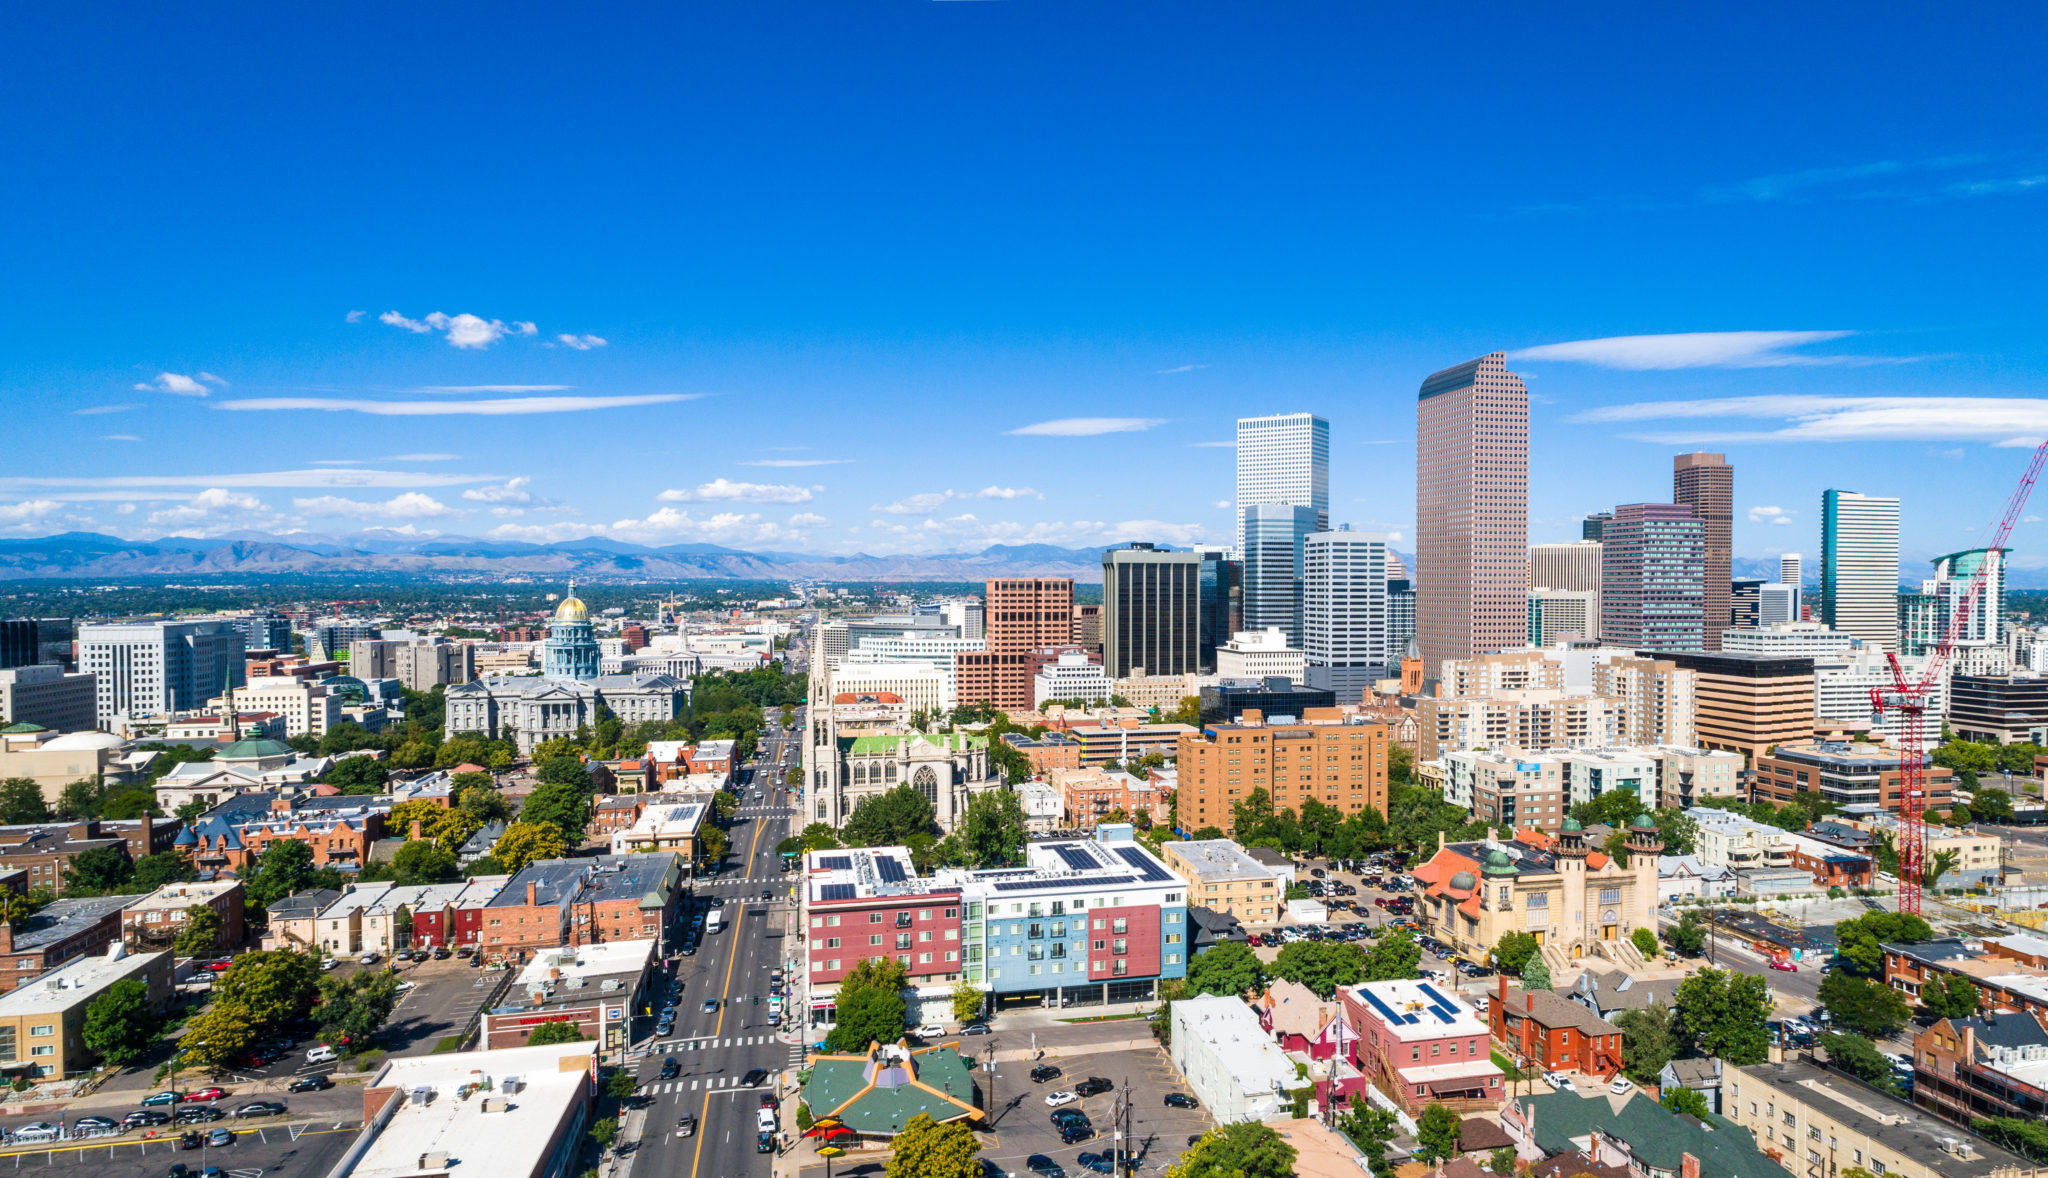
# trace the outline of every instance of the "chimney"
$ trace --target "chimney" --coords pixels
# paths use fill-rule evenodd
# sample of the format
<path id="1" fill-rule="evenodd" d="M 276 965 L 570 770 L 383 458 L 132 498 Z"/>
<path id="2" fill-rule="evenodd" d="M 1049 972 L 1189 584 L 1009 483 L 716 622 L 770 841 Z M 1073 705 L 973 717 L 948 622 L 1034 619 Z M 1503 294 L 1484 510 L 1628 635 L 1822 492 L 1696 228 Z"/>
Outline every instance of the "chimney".
<path id="1" fill-rule="evenodd" d="M 5 921 L 0 921 L 0 953 L 11 953 L 13 949 L 13 941 L 11 924 Z"/>
<path id="2" fill-rule="evenodd" d="M 537 881 L 533 880 L 529 880 L 527 887 L 527 906 L 537 906 L 538 901 L 537 896 Z"/>
<path id="3" fill-rule="evenodd" d="M 1680 1178 L 1701 1178 L 1701 1164 L 1699 1159 L 1688 1152 L 1682 1154 Z"/>
<path id="4" fill-rule="evenodd" d="M 417 817 L 411 822 L 409 839 L 417 841 L 421 839 L 422 835 L 422 823 Z"/>

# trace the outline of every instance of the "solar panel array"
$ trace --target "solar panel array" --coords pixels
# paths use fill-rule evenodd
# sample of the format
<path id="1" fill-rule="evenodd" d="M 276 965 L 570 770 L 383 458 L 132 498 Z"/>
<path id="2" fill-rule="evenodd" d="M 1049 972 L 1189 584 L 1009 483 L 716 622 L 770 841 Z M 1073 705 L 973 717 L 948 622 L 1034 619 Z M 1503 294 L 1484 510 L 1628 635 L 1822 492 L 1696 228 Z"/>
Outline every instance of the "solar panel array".
<path id="1" fill-rule="evenodd" d="M 1059 855 L 1069 868 L 1079 871 L 1092 870 L 1099 866 L 1095 859 L 1073 843 L 1049 844 L 1048 849 Z"/>
<path id="2" fill-rule="evenodd" d="M 1413 1024 L 1419 1021 L 1416 1016 L 1397 1013 L 1383 1002 L 1378 996 L 1368 989 L 1359 991 L 1374 1009 L 1391 1025 L 1397 1026 Z"/>
<path id="3" fill-rule="evenodd" d="M 830 856 L 821 858 L 817 861 L 820 868 L 826 870 L 850 870 L 852 866 L 852 860 L 850 856 Z"/>
<path id="4" fill-rule="evenodd" d="M 994 884 L 995 890 L 1009 892 L 1054 889 L 1071 889 L 1120 885 L 1135 882 L 1135 876 L 1114 876 L 1082 880 L 1057 879 L 1031 880 Z"/>
<path id="5" fill-rule="evenodd" d="M 826 884 L 819 889 L 819 899 L 825 901 L 854 899 L 856 895 L 856 886 L 852 884 Z"/>
<path id="6" fill-rule="evenodd" d="M 1456 1020 L 1457 1012 L 1451 1001 L 1443 996 L 1428 983 L 1424 981 L 1417 986 L 1431 1001 L 1430 1011 L 1446 1024 L 1452 1023 Z"/>
<path id="7" fill-rule="evenodd" d="M 1112 848 L 1119 857 L 1141 873 L 1142 878 L 1148 882 L 1163 882 L 1176 878 L 1153 862 L 1150 858 L 1137 848 L 1120 846 Z"/>
<path id="8" fill-rule="evenodd" d="M 883 882 L 888 883 L 902 882 L 908 878 L 900 861 L 892 857 L 876 856 L 873 861 Z"/>

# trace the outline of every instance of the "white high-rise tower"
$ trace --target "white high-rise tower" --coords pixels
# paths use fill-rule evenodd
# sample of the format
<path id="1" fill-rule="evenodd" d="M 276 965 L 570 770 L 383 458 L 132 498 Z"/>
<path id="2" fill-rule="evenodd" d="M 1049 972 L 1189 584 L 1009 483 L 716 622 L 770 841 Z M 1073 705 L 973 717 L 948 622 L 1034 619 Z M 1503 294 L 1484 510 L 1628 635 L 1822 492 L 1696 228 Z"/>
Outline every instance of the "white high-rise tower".
<path id="1" fill-rule="evenodd" d="M 1327 531 L 1329 512 L 1329 428 L 1327 420 L 1312 414 L 1298 413 L 1238 419 L 1237 428 L 1237 475 L 1238 549 L 1243 553 L 1246 545 L 1245 514 L 1248 507 L 1259 505 L 1310 507 L 1316 512 L 1315 531 Z"/>
<path id="2" fill-rule="evenodd" d="M 1823 494 L 1821 619 L 1832 628 L 1861 639 L 1866 651 L 1897 651 L 1899 579 L 1899 500 L 1831 489 Z"/>

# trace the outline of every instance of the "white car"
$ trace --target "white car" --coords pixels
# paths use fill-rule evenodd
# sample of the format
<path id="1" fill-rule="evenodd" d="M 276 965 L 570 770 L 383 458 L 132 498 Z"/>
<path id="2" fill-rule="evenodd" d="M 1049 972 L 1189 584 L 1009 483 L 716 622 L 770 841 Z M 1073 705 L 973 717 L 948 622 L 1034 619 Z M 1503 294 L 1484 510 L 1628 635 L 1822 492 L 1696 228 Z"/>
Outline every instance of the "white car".
<path id="1" fill-rule="evenodd" d="M 1055 1108 L 1076 1102 L 1079 1098 L 1074 1092 L 1067 1090 L 1060 1090 L 1048 1094 L 1045 1098 L 1046 1105 Z"/>
<path id="2" fill-rule="evenodd" d="M 1633 1090 L 1634 1086 L 1633 1082 L 1624 1076 L 1617 1076 L 1609 1086 L 1610 1093 L 1617 1095 L 1624 1095 Z"/>
<path id="3" fill-rule="evenodd" d="M 932 1039 L 940 1037 L 944 1034 L 943 1028 L 937 1024 L 927 1024 L 916 1028 L 915 1033 L 920 1039 Z"/>

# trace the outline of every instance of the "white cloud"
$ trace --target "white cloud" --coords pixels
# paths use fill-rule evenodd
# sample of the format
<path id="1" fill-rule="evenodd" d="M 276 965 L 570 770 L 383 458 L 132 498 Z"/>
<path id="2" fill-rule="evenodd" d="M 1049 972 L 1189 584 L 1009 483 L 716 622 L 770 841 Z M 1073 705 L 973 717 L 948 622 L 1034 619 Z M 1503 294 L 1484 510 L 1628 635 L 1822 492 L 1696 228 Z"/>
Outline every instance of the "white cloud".
<path id="1" fill-rule="evenodd" d="M 1080 437 L 1125 432 L 1139 432 L 1164 424 L 1165 419 L 1117 417 L 1081 417 L 1043 421 L 1007 431 L 1010 435 L 1029 436 Z"/>
<path id="2" fill-rule="evenodd" d="M 354 459 L 313 459 L 308 461 L 313 465 L 320 466 L 361 466 L 364 460 Z"/>
<path id="3" fill-rule="evenodd" d="M 1190 363 L 1156 371 L 1158 375 L 1181 374 L 1208 368 L 1211 364 L 1203 363 L 1199 364 Z"/>
<path id="4" fill-rule="evenodd" d="M 557 335 L 556 339 L 563 346 L 580 351 L 587 351 L 608 346 L 608 340 L 593 334 L 584 334 L 580 335 L 563 333 Z"/>
<path id="5" fill-rule="evenodd" d="M 115 404 L 81 408 L 73 411 L 73 415 L 101 415 L 118 413 L 132 410 L 138 406 L 131 404 Z"/>
<path id="6" fill-rule="evenodd" d="M 12 503 L 0 503 L 0 532 L 11 531 L 38 531 L 48 518 L 61 511 L 64 505 L 62 501 L 50 499 L 36 499 Z"/>
<path id="7" fill-rule="evenodd" d="M 992 485 L 975 492 L 964 493 L 952 490 L 915 494 L 893 503 L 872 505 L 870 510 L 895 515 L 932 515 L 949 502 L 971 499 L 995 500 L 1032 499 L 1044 500 L 1043 494 L 1030 487 L 1012 488 Z"/>
<path id="8" fill-rule="evenodd" d="M 761 459 L 740 461 L 737 465 L 766 468 L 800 468 L 844 464 L 854 461 L 847 459 Z"/>
<path id="9" fill-rule="evenodd" d="M 388 456 L 384 461 L 423 462 L 437 462 L 458 460 L 461 456 L 450 453 L 413 453 Z"/>
<path id="10" fill-rule="evenodd" d="M 1792 352 L 1786 349 L 1852 336 L 1852 331 L 1829 330 L 1821 331 L 1761 331 L 1703 332 L 1599 338 L 1531 347 L 1510 353 L 1510 360 L 1557 361 L 1583 363 L 1624 370 L 1666 370 L 1715 367 L 1734 368 L 1885 363 L 1899 362 L 1899 358 L 1851 356 L 1816 356 Z"/>
<path id="11" fill-rule="evenodd" d="M 1190 447 L 1197 448 L 1235 448 L 1237 444 L 1233 439 L 1229 441 L 1206 441 L 1189 443 Z"/>
<path id="12" fill-rule="evenodd" d="M 730 481 L 721 477 L 691 489 L 671 489 L 662 491 L 657 498 L 664 502 L 701 502 L 802 503 L 811 501 L 816 491 L 823 490 L 822 486 L 777 485 Z"/>
<path id="13" fill-rule="evenodd" d="M 419 334 L 441 331 L 452 346 L 468 349 L 486 348 L 508 335 L 535 336 L 538 328 L 532 322 L 518 321 L 487 320 L 470 313 L 460 313 L 452 316 L 436 311 L 418 320 L 409 318 L 394 309 L 378 316 L 380 322 Z"/>
<path id="14" fill-rule="evenodd" d="M 194 377 L 165 371 L 160 373 L 155 380 L 136 384 L 132 387 L 138 391 L 170 393 L 176 395 L 196 397 L 206 397 L 210 394 L 209 384 L 225 387 L 227 382 L 209 373 L 201 372 Z"/>
<path id="15" fill-rule="evenodd" d="M 1599 423 L 1721 418 L 1775 419 L 1791 423 L 1777 429 L 1664 431 L 1632 435 L 1637 440 L 1671 445 L 1708 441 L 1776 442 L 1908 441 L 1989 441 L 1995 446 L 2031 446 L 2048 433 L 2048 399 L 1965 397 L 1841 397 L 1785 395 L 1624 404 L 1594 409 L 1575 415 L 1571 421 Z"/>
<path id="16" fill-rule="evenodd" d="M 815 528 L 829 525 L 830 521 L 825 517 L 812 513 L 805 512 L 792 515 L 788 522 L 790 526 L 800 528 Z"/>
<path id="17" fill-rule="evenodd" d="M 350 310 L 345 315 L 345 322 L 352 324 L 360 323 L 367 313 L 362 310 Z"/>
<path id="18" fill-rule="evenodd" d="M 869 528 L 906 542 L 909 548 L 928 550 L 962 544 L 1019 544 L 1042 543 L 1063 546 L 1111 544 L 1140 540 L 1185 544 L 1213 538 L 1208 528 L 1198 524 L 1184 524 L 1153 520 L 1046 522 L 1030 523 L 984 520 L 970 513 L 947 518 L 931 518 L 918 523 L 899 523 L 881 520 L 872 521 Z"/>
<path id="19" fill-rule="evenodd" d="M 698 399 L 703 394 L 654 394 L 644 395 L 577 397 L 529 397 L 497 400 L 416 402 L 337 400 L 314 398 L 266 398 L 221 402 L 215 408 L 240 411 L 266 411 L 299 410 L 340 412 L 349 411 L 383 416 L 512 415 L 543 414 L 645 406 Z"/>
<path id="20" fill-rule="evenodd" d="M 1750 507 L 1747 511 L 1747 517 L 1750 522 L 1777 525 L 1790 525 L 1796 512 L 1787 510 L 1777 506 L 1762 505 Z"/>
<path id="21" fill-rule="evenodd" d="M 988 486 L 974 493 L 973 497 L 979 499 L 1022 499 L 1029 498 L 1043 500 L 1045 495 L 1029 487 L 1010 488 L 998 486 Z"/>
<path id="22" fill-rule="evenodd" d="M 577 387 L 563 384 L 540 384 L 530 385 L 508 384 L 484 384 L 479 385 L 445 386 L 421 386 L 411 390 L 416 392 L 462 394 L 485 392 L 522 394 L 527 393 L 567 391 Z"/>
<path id="23" fill-rule="evenodd" d="M 490 503 L 523 504 L 532 502 L 534 496 L 526 489 L 530 481 L 529 477 L 522 476 L 511 479 L 502 486 L 491 486 L 468 489 L 462 492 L 462 497 L 467 500 Z"/>
<path id="24" fill-rule="evenodd" d="M 273 528 L 287 522 L 256 497 L 221 487 L 209 487 L 176 506 L 152 512 L 145 521 L 147 527 L 170 530 L 169 534 L 190 537 L 202 537 L 245 528 Z"/>
<path id="25" fill-rule="evenodd" d="M 385 502 L 366 502 L 331 496 L 292 500 L 294 509 L 304 514 L 314 516 L 343 516 L 386 519 L 408 519 L 440 517 L 458 514 L 457 510 L 423 493 L 417 492 L 404 492 Z"/>
<path id="26" fill-rule="evenodd" d="M 822 518 L 800 513 L 785 524 L 766 519 L 757 513 L 722 512 L 703 518 L 691 516 L 686 508 L 662 507 L 644 519 L 625 519 L 598 525 L 565 522 L 542 524 L 502 524 L 487 533 L 493 538 L 522 540 L 535 543 L 551 543 L 597 536 L 651 545 L 696 541 L 730 546 L 803 543 L 809 539 L 809 530 L 822 524 Z"/>
<path id="27" fill-rule="evenodd" d="M 118 434 L 114 435 L 103 435 L 101 440 L 115 441 L 138 442 L 142 440 L 139 436 L 126 434 Z"/>
<path id="28" fill-rule="evenodd" d="M 114 508 L 115 512 L 122 515 L 133 514 L 137 509 L 137 505 L 132 502 L 121 502 Z"/>
<path id="29" fill-rule="evenodd" d="M 1214 502 L 1213 506 L 1217 509 L 1229 509 L 1234 505 L 1231 499 L 1222 499 Z"/>
<path id="30" fill-rule="evenodd" d="M 503 476 L 482 474 L 440 474 L 424 472 L 341 469 L 306 469 L 289 471 L 188 475 L 42 476 L 0 476 L 0 494 L 12 488 L 204 488 L 227 487 L 260 488 L 417 488 L 467 485 L 496 480 Z"/>

